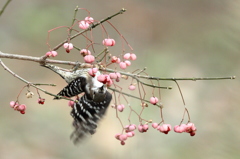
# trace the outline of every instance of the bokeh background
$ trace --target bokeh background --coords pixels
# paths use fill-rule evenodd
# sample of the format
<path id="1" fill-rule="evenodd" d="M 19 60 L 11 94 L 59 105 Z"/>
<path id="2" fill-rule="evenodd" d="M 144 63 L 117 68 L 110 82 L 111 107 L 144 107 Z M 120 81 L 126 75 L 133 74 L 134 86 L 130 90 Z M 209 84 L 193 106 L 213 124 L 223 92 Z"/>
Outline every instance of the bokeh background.
<path id="1" fill-rule="evenodd" d="M 239 80 L 240 56 L 240 0 L 124 0 L 120 1 L 112 0 L 74 0 L 69 1 L 61 0 L 20 0 L 11 2 L 0 19 L 0 48 L 1 52 L 38 56 L 43 55 L 48 49 L 46 45 L 47 31 L 58 26 L 69 25 L 72 20 L 74 9 L 77 5 L 82 8 L 87 8 L 95 19 L 102 19 L 118 11 L 123 7 L 127 9 L 126 13 L 118 16 L 111 21 L 125 37 L 132 46 L 139 59 L 132 65 L 131 70 L 146 67 L 149 75 L 164 77 L 192 77 L 237 76 L 236 80 L 208 81 L 179 81 L 192 120 L 198 128 L 196 136 L 191 137 L 187 134 L 177 134 L 171 131 L 167 136 L 152 129 L 143 134 L 137 133 L 135 137 L 128 140 L 123 147 L 114 137 L 121 129 L 113 109 L 109 109 L 105 118 L 100 124 L 96 134 L 79 146 L 74 146 L 68 137 L 72 131 L 70 109 L 67 105 L 67 101 L 53 101 L 51 97 L 41 94 L 46 100 L 45 105 L 37 105 L 37 95 L 32 99 L 26 99 L 23 93 L 20 97 L 21 102 L 27 104 L 26 114 L 22 115 L 9 107 L 9 101 L 14 100 L 24 84 L 5 71 L 0 67 L 0 103 L 1 107 L 0 114 L 0 159 L 7 159 L 23 158 L 28 159 L 65 159 L 84 158 L 88 159 L 133 158 L 143 159 L 148 158 L 163 158 L 167 159 L 178 158 L 211 159 L 240 158 L 240 130 L 239 126 L 240 116 Z M 66 84 L 62 79 L 50 71 L 40 67 L 37 63 L 6 59 L 2 59 L 5 64 L 18 74 L 29 81 L 43 83 L 54 83 L 58 86 L 54 88 L 43 87 L 56 94 Z M 182 118 L 183 105 L 178 91 L 173 82 L 163 82 L 162 85 L 173 86 L 173 90 L 162 90 L 165 121 L 173 126 L 178 124 Z M 66 33 L 63 29 L 51 35 L 51 44 L 56 44 L 66 37 Z M 146 118 L 159 119 L 159 114 L 156 108 L 151 107 L 143 113 Z M 63 49 L 60 49 L 58 59 L 78 61 L 79 59 L 66 56 Z M 120 40 L 116 32 L 109 30 L 111 37 Z M 86 12 L 79 12 L 78 16 L 86 17 Z M 120 115 L 125 120 L 128 113 L 124 113 Z M 7 0 L 0 0 L 1 8 Z M 120 49 L 112 52 L 121 51 Z M 151 95 L 150 91 L 146 94 Z"/>

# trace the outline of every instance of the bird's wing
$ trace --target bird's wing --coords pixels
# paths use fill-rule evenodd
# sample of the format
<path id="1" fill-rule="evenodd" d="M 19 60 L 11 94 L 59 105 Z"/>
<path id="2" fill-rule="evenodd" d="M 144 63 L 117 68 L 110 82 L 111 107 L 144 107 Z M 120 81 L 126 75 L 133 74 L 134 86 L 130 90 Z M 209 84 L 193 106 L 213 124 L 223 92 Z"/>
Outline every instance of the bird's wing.
<path id="1" fill-rule="evenodd" d="M 82 141 L 82 139 L 86 136 L 94 134 L 96 130 L 98 121 L 103 117 L 111 101 L 112 97 L 112 96 L 107 90 L 104 99 L 100 102 L 95 102 L 92 100 L 87 99 L 87 96 L 85 95 L 81 97 L 77 103 L 75 103 L 71 112 L 72 117 L 74 118 L 73 125 L 75 129 L 72 134 L 71 137 L 71 138 L 75 144 L 76 144 Z"/>

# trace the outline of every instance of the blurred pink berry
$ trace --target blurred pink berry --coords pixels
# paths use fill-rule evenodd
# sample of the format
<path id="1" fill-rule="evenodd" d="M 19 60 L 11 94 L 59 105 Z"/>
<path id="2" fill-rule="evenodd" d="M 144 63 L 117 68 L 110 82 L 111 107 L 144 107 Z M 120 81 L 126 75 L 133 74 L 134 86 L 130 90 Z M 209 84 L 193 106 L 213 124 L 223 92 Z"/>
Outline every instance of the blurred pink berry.
<path id="1" fill-rule="evenodd" d="M 114 56 L 112 56 L 111 61 L 112 63 L 116 63 L 118 59 L 118 57 Z"/>
<path id="2" fill-rule="evenodd" d="M 87 63 L 91 63 L 95 61 L 95 57 L 92 55 L 87 55 L 84 57 L 84 61 Z"/>
<path id="3" fill-rule="evenodd" d="M 135 135 L 134 131 L 129 131 L 131 132 L 126 133 L 127 137 L 133 137 Z"/>
<path id="4" fill-rule="evenodd" d="M 131 85 L 130 84 L 128 88 L 131 90 L 135 90 L 136 88 L 136 86 L 132 84 Z"/>
<path id="5" fill-rule="evenodd" d="M 119 140 L 119 138 L 121 134 L 119 133 L 118 132 L 115 136 L 115 138 Z"/>
<path id="6" fill-rule="evenodd" d="M 122 104 L 121 104 L 117 106 L 117 110 L 121 112 L 124 110 L 125 106 Z"/>
<path id="7" fill-rule="evenodd" d="M 93 23 L 94 21 L 94 19 L 92 17 L 88 16 L 89 17 L 85 17 L 85 21 L 89 24 Z"/>
<path id="8" fill-rule="evenodd" d="M 155 129 L 160 125 L 157 123 L 152 123 L 152 127 Z"/>
<path id="9" fill-rule="evenodd" d="M 151 97 L 150 99 L 150 103 L 154 105 L 157 105 L 155 104 L 159 101 L 157 97 Z"/>
<path id="10" fill-rule="evenodd" d="M 125 62 L 120 62 L 119 66 L 120 64 L 120 68 L 125 69 L 126 69 L 127 66 Z"/>
<path id="11" fill-rule="evenodd" d="M 117 62 L 118 64 L 121 62 L 120 58 L 117 58 L 116 64 Z"/>
<path id="12" fill-rule="evenodd" d="M 186 127 L 185 132 L 190 133 L 191 136 L 194 136 L 196 132 L 197 129 L 196 128 L 194 124 L 193 123 L 190 123 L 186 124 Z"/>
<path id="13" fill-rule="evenodd" d="M 109 39 L 104 39 L 102 43 L 104 44 L 102 45 L 109 46 L 114 46 L 115 45 L 115 41 L 116 40 L 112 39 L 107 38 Z"/>
<path id="14" fill-rule="evenodd" d="M 121 74 L 117 72 L 113 72 L 115 73 L 109 73 L 110 78 L 112 79 L 116 79 L 121 77 Z"/>
<path id="15" fill-rule="evenodd" d="M 68 101 L 68 106 L 73 107 L 75 102 L 73 101 Z"/>
<path id="16" fill-rule="evenodd" d="M 102 74 L 98 76 L 97 79 L 98 81 L 103 83 L 104 84 L 108 83 L 106 82 L 111 82 L 110 76 L 106 74 Z"/>
<path id="17" fill-rule="evenodd" d="M 164 124 L 162 125 L 157 127 L 158 130 L 163 133 L 168 134 L 169 131 L 171 131 L 171 125 L 169 124 Z"/>
<path id="18" fill-rule="evenodd" d="M 82 49 L 81 48 L 80 53 L 82 56 L 91 55 L 91 51 L 86 49 Z"/>
<path id="19" fill-rule="evenodd" d="M 121 134 L 119 137 L 120 142 L 121 141 L 123 141 L 127 140 L 127 137 L 129 137 L 125 134 Z"/>
<path id="20" fill-rule="evenodd" d="M 71 52 L 69 51 L 73 49 L 73 44 L 71 43 L 64 43 L 63 47 L 65 48 L 67 53 Z"/>
<path id="21" fill-rule="evenodd" d="M 144 132 L 143 127 L 142 125 L 138 125 L 138 131 L 142 133 Z"/>
<path id="22" fill-rule="evenodd" d="M 127 66 L 130 66 L 131 64 L 131 62 L 127 60 L 125 62 Z"/>
<path id="23" fill-rule="evenodd" d="M 130 58 L 131 54 L 129 53 L 125 53 L 127 54 L 124 54 L 123 58 L 127 60 Z"/>
<path id="24" fill-rule="evenodd" d="M 24 104 L 22 104 L 18 106 L 17 109 L 19 111 L 25 111 L 26 109 L 26 105 Z"/>
<path id="25" fill-rule="evenodd" d="M 46 56 L 51 57 L 52 56 L 52 52 L 50 51 L 46 53 Z"/>
<path id="26" fill-rule="evenodd" d="M 95 77 L 96 73 L 98 72 L 98 68 L 91 68 L 91 70 L 90 68 L 88 72 L 90 76 Z"/>
<path id="27" fill-rule="evenodd" d="M 180 124 L 182 125 L 178 125 L 174 126 L 174 130 L 176 133 L 180 133 L 185 132 L 186 128 L 186 125 L 184 124 Z"/>
<path id="28" fill-rule="evenodd" d="M 106 82 L 107 87 L 110 87 L 113 83 L 112 79 L 110 79 L 110 80 Z"/>
<path id="29" fill-rule="evenodd" d="M 130 58 L 130 60 L 136 60 L 137 56 L 135 54 L 131 53 Z"/>
<path id="30" fill-rule="evenodd" d="M 39 98 L 38 101 L 39 104 L 44 104 L 45 100 L 44 98 Z"/>
<path id="31" fill-rule="evenodd" d="M 14 101 L 11 101 L 10 104 L 10 105 L 13 109 L 17 104 L 18 106 L 18 103 Z"/>
<path id="32" fill-rule="evenodd" d="M 145 133 L 148 129 L 150 127 L 146 124 L 144 124 L 143 126 L 143 130 Z"/>
<path id="33" fill-rule="evenodd" d="M 129 124 L 128 130 L 130 131 L 134 131 L 136 129 L 136 125 L 135 124 L 131 124 L 130 126 Z"/>
<path id="34" fill-rule="evenodd" d="M 192 123 L 187 123 L 186 126 L 186 132 L 191 131 L 196 131 L 196 128 L 194 124 Z"/>
<path id="35" fill-rule="evenodd" d="M 109 73 L 110 78 L 113 79 L 117 79 L 117 74 L 115 73 Z"/>
<path id="36" fill-rule="evenodd" d="M 56 55 L 59 54 L 55 51 L 52 51 L 52 57 L 58 56 Z"/>
<path id="37" fill-rule="evenodd" d="M 123 141 L 121 141 L 121 145 L 125 145 L 125 142 Z"/>
<path id="38" fill-rule="evenodd" d="M 53 57 L 57 56 L 57 52 L 55 51 L 50 51 L 46 53 L 46 56 L 51 57 L 52 56 Z"/>
<path id="39" fill-rule="evenodd" d="M 89 23 L 83 20 L 79 22 L 79 28 L 83 29 L 87 29 L 89 27 Z"/>

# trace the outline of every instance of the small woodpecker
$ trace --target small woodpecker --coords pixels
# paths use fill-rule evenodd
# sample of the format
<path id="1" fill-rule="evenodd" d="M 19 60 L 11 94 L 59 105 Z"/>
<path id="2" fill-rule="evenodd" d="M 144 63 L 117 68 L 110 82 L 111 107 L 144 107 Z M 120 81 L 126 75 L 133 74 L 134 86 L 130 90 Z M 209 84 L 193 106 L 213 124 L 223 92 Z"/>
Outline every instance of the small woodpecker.
<path id="1" fill-rule="evenodd" d="M 97 127 L 97 123 L 104 115 L 111 101 L 112 97 L 111 93 L 107 92 L 107 87 L 102 83 L 97 80 L 97 78 L 100 74 L 99 70 L 94 77 L 90 76 L 88 72 L 90 68 L 78 69 L 76 68 L 71 71 L 49 64 L 45 64 L 44 67 L 48 68 L 61 76 L 68 84 L 68 85 L 61 90 L 54 99 L 60 99 L 61 96 L 68 97 L 73 97 L 78 95 L 84 92 L 84 94 L 78 101 L 74 103 L 71 113 L 70 113 L 74 120 L 73 122 L 73 126 L 75 129 L 71 135 L 71 139 L 73 140 L 74 144 L 80 143 L 85 136 L 91 135 L 95 133 Z"/>

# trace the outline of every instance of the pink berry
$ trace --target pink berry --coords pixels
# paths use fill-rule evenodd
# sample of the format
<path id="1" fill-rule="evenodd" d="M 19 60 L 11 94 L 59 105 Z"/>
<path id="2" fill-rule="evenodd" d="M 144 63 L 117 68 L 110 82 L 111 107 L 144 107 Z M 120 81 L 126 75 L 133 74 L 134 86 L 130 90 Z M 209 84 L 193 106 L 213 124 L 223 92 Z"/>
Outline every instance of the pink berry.
<path id="1" fill-rule="evenodd" d="M 132 131 L 127 133 L 126 132 L 127 137 L 132 137 L 136 134 Z"/>
<path id="2" fill-rule="evenodd" d="M 154 105 L 157 105 L 155 104 L 159 101 L 157 97 L 151 97 L 150 99 L 150 103 Z"/>
<path id="3" fill-rule="evenodd" d="M 52 53 L 52 57 L 58 56 L 56 55 L 59 54 L 55 51 L 51 51 Z"/>
<path id="4" fill-rule="evenodd" d="M 120 64 L 120 68 L 125 69 L 126 69 L 127 66 L 125 62 L 120 62 L 119 66 Z"/>
<path id="5" fill-rule="evenodd" d="M 68 106 L 73 107 L 75 102 L 73 101 L 68 101 Z"/>
<path id="6" fill-rule="evenodd" d="M 17 110 L 20 111 L 25 111 L 26 107 L 26 105 L 24 104 L 22 104 L 18 106 Z"/>
<path id="7" fill-rule="evenodd" d="M 113 79 L 117 79 L 117 74 L 115 73 L 109 73 L 110 78 Z"/>
<path id="8" fill-rule="evenodd" d="M 112 56 L 111 61 L 112 63 L 116 63 L 118 59 L 118 57 L 114 56 Z"/>
<path id="9" fill-rule="evenodd" d="M 97 78 L 98 81 L 104 83 L 102 84 L 111 83 L 112 82 L 109 75 L 105 74 L 105 76 L 103 73 L 101 76 L 100 74 Z"/>
<path id="10" fill-rule="evenodd" d="M 143 127 L 144 132 L 146 132 L 148 130 L 149 126 L 146 124 L 144 124 Z"/>
<path id="11" fill-rule="evenodd" d="M 131 64 L 131 62 L 127 60 L 125 62 L 127 66 L 130 66 Z"/>
<path id="12" fill-rule="evenodd" d="M 73 49 L 73 44 L 71 43 L 64 43 L 63 47 L 65 48 L 67 53 L 71 52 L 69 51 Z"/>
<path id="13" fill-rule="evenodd" d="M 191 136 L 194 136 L 197 129 L 196 128 L 194 124 L 193 123 L 189 123 L 185 125 L 187 126 L 186 127 L 185 132 L 190 133 Z"/>
<path id="14" fill-rule="evenodd" d="M 121 62 L 120 58 L 117 58 L 116 64 L 117 62 L 118 64 Z"/>
<path id="15" fill-rule="evenodd" d="M 136 60 L 137 56 L 136 55 L 132 53 L 130 56 L 131 61 L 132 60 Z"/>
<path id="16" fill-rule="evenodd" d="M 138 125 L 138 131 L 142 133 L 144 132 L 143 127 L 142 125 Z"/>
<path id="17" fill-rule="evenodd" d="M 105 78 L 106 80 L 105 75 L 102 74 L 98 76 L 97 79 L 98 81 L 104 83 L 105 84 L 106 83 L 105 80 Z"/>
<path id="18" fill-rule="evenodd" d="M 39 98 L 38 101 L 39 104 L 44 104 L 45 100 L 44 98 Z"/>
<path id="19" fill-rule="evenodd" d="M 90 68 L 88 72 L 90 76 L 95 77 L 97 72 L 98 72 L 98 68 L 91 68 L 91 70 Z"/>
<path id="20" fill-rule="evenodd" d="M 128 127 L 129 131 L 134 131 L 136 129 L 136 125 L 134 124 L 129 125 L 129 129 Z"/>
<path id="21" fill-rule="evenodd" d="M 10 105 L 13 109 L 15 105 L 18 105 L 18 103 L 14 101 L 12 101 L 11 100 Z"/>
<path id="22" fill-rule="evenodd" d="M 50 51 L 46 53 L 46 56 L 51 57 L 52 55 L 51 51 Z"/>
<path id="23" fill-rule="evenodd" d="M 169 131 L 171 131 L 171 125 L 169 124 L 164 124 L 162 125 L 157 127 L 158 130 L 163 133 L 168 134 Z"/>
<path id="24" fill-rule="evenodd" d="M 84 21 L 80 21 L 79 24 L 79 28 L 83 29 L 87 29 L 89 27 L 89 23 L 83 20 Z"/>
<path id="25" fill-rule="evenodd" d="M 130 53 L 127 53 L 122 57 L 127 60 L 130 58 L 131 54 Z"/>
<path id="26" fill-rule="evenodd" d="M 127 135 L 125 134 L 121 134 L 119 137 L 120 142 L 121 141 L 123 141 L 127 140 Z"/>
<path id="27" fill-rule="evenodd" d="M 82 56 L 91 55 L 91 51 L 86 49 L 81 49 L 80 53 Z"/>
<path id="28" fill-rule="evenodd" d="M 117 110 L 120 112 L 122 112 L 124 110 L 125 106 L 122 104 L 121 104 L 117 106 Z"/>
<path id="29" fill-rule="evenodd" d="M 107 38 L 109 39 L 104 39 L 102 43 L 104 44 L 102 45 L 109 46 L 114 46 L 115 45 L 115 41 L 116 40 L 112 39 Z"/>
<path id="30" fill-rule="evenodd" d="M 93 23 L 94 21 L 94 19 L 92 17 L 88 16 L 89 17 L 85 17 L 85 21 L 89 24 Z"/>
<path id="31" fill-rule="evenodd" d="M 175 125 L 174 127 L 174 131 L 177 133 L 182 133 L 181 129 L 180 131 L 180 126 L 179 125 Z"/>
<path id="32" fill-rule="evenodd" d="M 119 133 L 118 132 L 115 136 L 115 138 L 119 140 L 119 138 L 121 134 Z"/>
<path id="33" fill-rule="evenodd" d="M 135 90 L 136 88 L 136 86 L 132 84 L 128 87 L 130 90 Z"/>
<path id="34" fill-rule="evenodd" d="M 91 63 L 95 61 L 95 57 L 92 55 L 87 55 L 84 57 L 84 61 L 87 63 Z"/>
<path id="35" fill-rule="evenodd" d="M 155 129 L 160 125 L 157 123 L 152 123 L 152 127 Z"/>
<path id="36" fill-rule="evenodd" d="M 107 87 L 110 87 L 113 83 L 112 79 L 108 79 L 110 80 L 106 82 Z"/>

